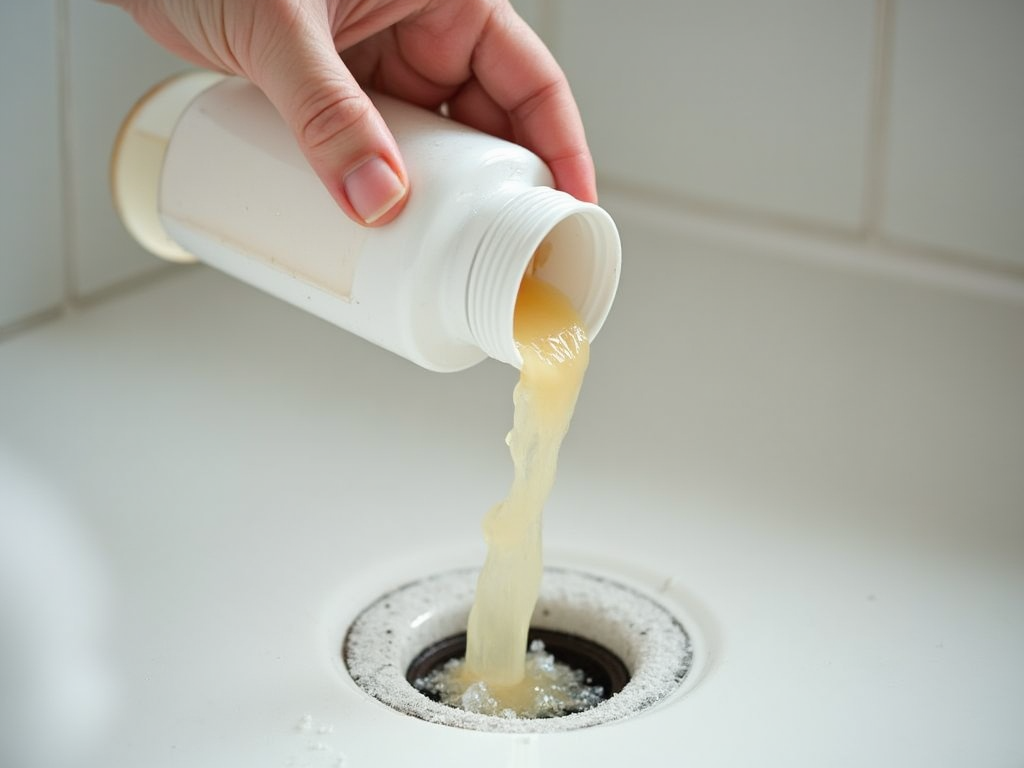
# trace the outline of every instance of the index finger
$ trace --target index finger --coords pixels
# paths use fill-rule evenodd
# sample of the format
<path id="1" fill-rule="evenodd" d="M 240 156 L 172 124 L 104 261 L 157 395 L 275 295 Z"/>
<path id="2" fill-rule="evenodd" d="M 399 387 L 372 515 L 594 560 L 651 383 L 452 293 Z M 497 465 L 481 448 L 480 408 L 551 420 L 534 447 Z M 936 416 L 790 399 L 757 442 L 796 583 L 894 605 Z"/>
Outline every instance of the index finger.
<path id="1" fill-rule="evenodd" d="M 476 79 L 494 102 L 508 114 L 517 140 L 540 156 L 550 166 L 557 187 L 583 201 L 597 202 L 594 166 L 587 143 L 581 118 L 566 77 L 549 50 L 528 25 L 510 9 L 495 11 L 484 26 L 474 51 L 471 66 Z"/>

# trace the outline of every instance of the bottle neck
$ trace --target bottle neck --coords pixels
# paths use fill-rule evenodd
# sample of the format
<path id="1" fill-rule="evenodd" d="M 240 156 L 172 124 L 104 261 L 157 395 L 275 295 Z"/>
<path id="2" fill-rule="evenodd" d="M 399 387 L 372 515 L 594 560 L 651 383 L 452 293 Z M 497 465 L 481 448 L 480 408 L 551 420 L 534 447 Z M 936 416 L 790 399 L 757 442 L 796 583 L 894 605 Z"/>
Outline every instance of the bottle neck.
<path id="1" fill-rule="evenodd" d="M 582 202 L 563 192 L 546 187 L 533 187 L 514 195 L 501 208 L 480 238 L 469 274 L 466 304 L 468 330 L 474 343 L 489 356 L 518 368 L 523 364 L 514 339 L 513 326 L 515 307 L 521 281 L 536 253 L 539 257 L 533 267 L 533 274 L 565 294 L 576 309 L 591 340 L 598 334 L 610 309 L 618 283 L 621 261 L 621 246 L 617 230 L 610 216 L 598 206 Z"/>

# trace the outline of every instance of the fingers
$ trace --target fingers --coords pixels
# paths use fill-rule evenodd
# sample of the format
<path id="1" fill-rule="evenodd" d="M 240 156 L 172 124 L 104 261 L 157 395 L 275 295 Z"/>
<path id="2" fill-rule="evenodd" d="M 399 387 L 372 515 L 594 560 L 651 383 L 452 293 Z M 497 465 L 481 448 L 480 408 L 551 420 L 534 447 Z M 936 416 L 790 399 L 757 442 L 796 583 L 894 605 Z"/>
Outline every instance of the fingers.
<path id="1" fill-rule="evenodd" d="M 394 138 L 371 102 L 345 67 L 335 49 L 326 18 L 310 11 L 302 11 L 276 21 L 278 27 L 267 31 L 267 39 L 253 49 L 254 54 L 250 76 L 263 90 L 291 127 L 305 156 L 333 197 L 352 219 L 366 225 L 381 225 L 390 221 L 402 210 L 408 195 L 408 178 Z"/>
<path id="2" fill-rule="evenodd" d="M 509 114 L 498 105 L 475 79 L 470 79 L 448 102 L 450 116 L 456 120 L 486 133 L 512 141 L 516 138 Z"/>
<path id="3" fill-rule="evenodd" d="M 540 39 L 504 1 L 453 0 L 430 4 L 395 27 L 395 35 L 370 41 L 373 55 L 364 50 L 346 50 L 344 54 L 364 79 L 372 73 L 375 86 L 406 100 L 430 107 L 447 100 L 453 118 L 486 132 L 519 142 L 540 155 L 554 173 L 556 186 L 582 200 L 597 201 L 594 169 L 579 113 L 563 72 Z"/>
<path id="4" fill-rule="evenodd" d="M 593 163 L 587 144 L 581 119 L 566 78 L 552 55 L 532 30 L 511 10 L 498 9 L 490 18 L 482 32 L 474 53 L 473 72 L 489 98 L 508 114 L 516 140 L 536 152 L 551 168 L 557 187 L 584 201 L 597 202 L 596 186 Z"/>
<path id="5" fill-rule="evenodd" d="M 289 124 L 309 162 L 339 205 L 355 220 L 372 226 L 389 222 L 402 210 L 408 195 L 408 177 L 395 142 L 385 124 L 336 51 L 343 47 L 355 71 L 403 99 L 431 108 L 447 100 L 453 117 L 481 130 L 519 142 L 537 153 L 551 168 L 557 187 L 583 200 L 596 201 L 594 170 L 580 117 L 565 77 L 547 48 L 504 0 L 396 4 L 358 22 L 358 3 L 349 8 L 353 19 L 334 13 L 328 21 L 328 4 L 290 0 L 239 1 L 205 5 L 159 3 L 154 0 L 113 0 L 128 7 L 146 29 L 169 48 L 196 63 L 246 75 L 261 87 Z M 394 34 L 376 34 L 393 26 Z M 217 7 L 219 13 L 199 13 Z"/>

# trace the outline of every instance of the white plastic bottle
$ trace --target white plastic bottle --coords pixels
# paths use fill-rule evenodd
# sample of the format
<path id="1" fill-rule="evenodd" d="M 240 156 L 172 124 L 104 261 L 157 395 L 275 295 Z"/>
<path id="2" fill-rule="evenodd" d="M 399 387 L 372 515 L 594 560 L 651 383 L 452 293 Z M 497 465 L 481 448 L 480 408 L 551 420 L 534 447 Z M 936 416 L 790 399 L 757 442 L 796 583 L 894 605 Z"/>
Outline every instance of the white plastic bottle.
<path id="1" fill-rule="evenodd" d="M 552 176 L 542 161 L 528 150 L 387 97 L 374 96 L 375 103 L 394 134 L 406 164 L 412 193 L 397 220 L 379 228 L 365 228 L 346 218 L 309 167 L 285 123 L 258 89 L 242 80 L 197 71 L 165 82 L 148 93 L 127 117 L 116 142 L 111 170 L 115 204 L 127 228 L 149 251 L 176 261 L 200 260 L 434 371 L 456 371 L 491 357 L 518 367 L 522 364 L 511 333 L 518 286 L 536 252 L 534 274 L 560 289 L 574 303 L 592 339 L 599 332 L 615 296 L 622 251 L 614 223 L 604 210 L 551 188 Z"/>

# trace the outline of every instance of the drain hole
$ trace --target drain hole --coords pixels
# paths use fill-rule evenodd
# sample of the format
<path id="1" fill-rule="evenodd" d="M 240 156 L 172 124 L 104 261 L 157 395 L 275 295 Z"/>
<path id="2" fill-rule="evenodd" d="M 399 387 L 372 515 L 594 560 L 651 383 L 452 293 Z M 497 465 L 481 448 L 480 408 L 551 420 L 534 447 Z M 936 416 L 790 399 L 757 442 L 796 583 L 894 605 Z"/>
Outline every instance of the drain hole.
<path id="1" fill-rule="evenodd" d="M 586 685 L 601 688 L 600 700 L 606 700 L 620 692 L 630 680 L 630 674 L 624 663 L 612 652 L 591 640 L 572 634 L 549 629 L 531 628 L 528 637 L 528 645 L 538 640 L 544 644 L 544 650 L 554 657 L 556 661 L 581 672 Z M 420 689 L 417 683 L 452 660 L 464 658 L 466 651 L 466 633 L 460 633 L 434 643 L 419 653 L 411 662 L 406 672 L 406 680 L 434 702 L 441 698 L 433 691 Z"/>
<path id="2" fill-rule="evenodd" d="M 665 607 L 631 588 L 602 577 L 558 569 L 546 569 L 534 618 L 540 626 L 532 628 L 529 639 L 543 642 L 545 652 L 604 689 L 597 701 L 582 709 L 554 711 L 548 716 L 510 718 L 502 711 L 490 714 L 490 705 L 477 709 L 448 706 L 415 688 L 415 681 L 465 654 L 465 630 L 479 572 L 473 570 L 456 571 L 427 577 L 386 593 L 358 615 L 343 639 L 341 653 L 350 678 L 359 688 L 395 710 L 433 723 L 462 728 L 505 733 L 554 733 L 589 727 L 630 717 L 676 693 L 691 676 L 695 655 L 689 632 Z"/>

